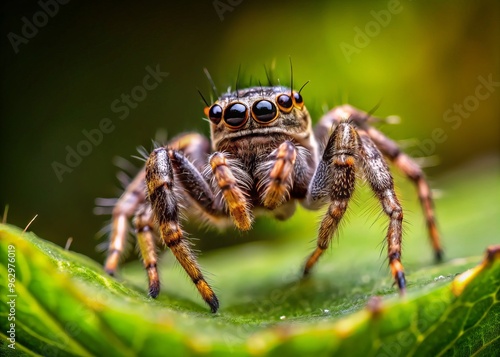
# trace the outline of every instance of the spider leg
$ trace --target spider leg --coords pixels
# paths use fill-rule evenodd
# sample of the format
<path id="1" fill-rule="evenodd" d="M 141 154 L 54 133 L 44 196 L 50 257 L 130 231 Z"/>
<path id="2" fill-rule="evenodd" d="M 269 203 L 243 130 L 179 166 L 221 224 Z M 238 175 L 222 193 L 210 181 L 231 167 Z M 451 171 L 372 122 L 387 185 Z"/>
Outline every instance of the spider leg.
<path id="1" fill-rule="evenodd" d="M 179 135 L 175 137 L 169 142 L 167 146 L 171 149 L 181 151 L 186 158 L 194 165 L 199 172 L 202 172 L 206 164 L 210 150 L 210 144 L 206 137 L 198 133 L 185 133 Z"/>
<path id="2" fill-rule="evenodd" d="M 112 215 L 111 233 L 108 251 L 108 255 L 105 262 L 104 269 L 109 275 L 114 275 L 118 267 L 119 262 L 125 248 L 129 225 L 129 220 L 146 200 L 145 171 L 143 167 L 131 183 L 127 187 L 125 191 L 117 202 L 113 210 Z M 198 164 L 197 168 L 199 172 L 207 160 L 209 149 L 209 143 L 207 139 L 198 133 L 186 133 L 173 138 L 169 143 L 169 147 L 183 151 L 188 158 L 196 164 Z M 216 213 L 211 205 L 210 198 L 203 199 L 204 195 L 195 187 L 202 186 L 204 190 L 210 197 L 212 194 L 207 184 L 199 173 L 195 179 L 187 180 L 188 184 L 194 182 L 199 186 L 193 185 L 189 186 L 194 190 L 187 190 L 194 195 L 198 194 L 197 198 L 201 197 L 199 203 L 204 204 L 208 211 Z M 190 171 L 183 168 L 192 164 L 185 164 L 182 162 L 178 164 L 181 172 Z"/>
<path id="3" fill-rule="evenodd" d="M 190 248 L 190 246 L 181 229 L 179 219 L 179 209 L 178 198 L 174 190 L 174 169 L 168 150 L 162 147 L 154 150 L 150 156 L 146 163 L 146 183 L 149 199 L 151 203 L 153 214 L 157 223 L 161 238 L 172 252 L 185 271 L 190 277 L 204 300 L 211 308 L 212 312 L 216 312 L 219 306 L 218 300 L 212 289 L 206 281 L 199 267 L 195 256 Z M 175 151 L 171 150 L 170 155 Z"/>
<path id="4" fill-rule="evenodd" d="M 182 152 L 168 148 L 167 150 L 174 170 L 183 188 L 184 193 L 191 198 L 190 204 L 195 204 L 200 208 L 203 213 L 213 217 L 216 216 L 225 216 L 221 207 L 217 203 L 214 198 L 214 195 L 208 183 L 201 173 L 187 157 Z"/>
<path id="5" fill-rule="evenodd" d="M 369 126 L 366 130 L 367 133 L 383 154 L 389 158 L 394 164 L 397 167 L 415 184 L 426 221 L 428 232 L 437 262 L 442 260 L 443 252 L 440 240 L 440 236 L 437 228 L 434 210 L 434 205 L 431 190 L 422 170 L 414 160 L 400 150 L 397 144 L 385 136 L 379 131 Z"/>
<path id="6" fill-rule="evenodd" d="M 381 153 L 375 144 L 364 131 L 358 130 L 361 143 L 361 147 L 360 154 L 363 161 L 363 168 L 366 178 L 374 192 L 380 201 L 384 211 L 390 220 L 387 235 L 389 264 L 393 277 L 399 288 L 402 295 L 405 291 L 406 285 L 404 270 L 401 261 L 402 228 L 403 212 L 394 190 L 393 180 L 388 167 Z"/>
<path id="7" fill-rule="evenodd" d="M 388 138 L 378 130 L 369 125 L 377 119 L 364 112 L 349 105 L 343 105 L 334 108 L 325 114 L 321 119 L 315 128 L 315 135 L 320 145 L 325 143 L 330 131 L 344 118 L 349 118 L 356 127 L 366 132 L 371 139 L 382 153 L 415 184 L 426 221 L 428 232 L 436 260 L 442 261 L 443 252 L 437 227 L 434 211 L 434 205 L 430 188 L 422 170 L 416 162 L 407 155 L 403 153 L 395 142 Z"/>
<path id="8" fill-rule="evenodd" d="M 340 222 L 346 210 L 355 186 L 355 171 L 356 161 L 359 144 L 359 138 L 354 127 L 349 122 L 340 122 L 328 139 L 325 150 L 311 182 L 309 192 L 307 199 L 309 206 L 315 207 L 329 199 L 330 204 L 326 213 L 321 223 L 318 234 L 317 247 L 308 258 L 303 271 L 304 275 L 308 274 L 323 253 L 328 247 L 332 237 L 337 230 Z"/>
<path id="9" fill-rule="evenodd" d="M 259 165 L 256 175 L 259 179 L 258 189 L 262 203 L 265 207 L 272 210 L 279 206 L 289 197 L 291 187 L 293 183 L 294 166 L 297 156 L 297 150 L 294 144 L 289 141 L 285 141 L 275 150 L 270 154 L 267 160 Z"/>
<path id="10" fill-rule="evenodd" d="M 136 235 L 144 266 L 148 275 L 149 287 L 149 296 L 155 298 L 158 296 L 160 289 L 160 283 L 157 268 L 157 256 L 154 232 L 154 224 L 153 215 L 149 204 L 143 204 L 136 213 L 134 220 L 134 225 L 136 229 Z"/>
<path id="11" fill-rule="evenodd" d="M 108 255 L 104 267 L 105 271 L 110 275 L 114 275 L 118 266 L 120 258 L 124 250 L 127 238 L 128 228 L 128 222 L 140 205 L 144 203 L 146 199 L 145 184 L 144 185 L 145 171 L 142 169 L 130 184 L 120 198 L 114 208 L 112 214 L 112 226 Z"/>
<path id="12" fill-rule="evenodd" d="M 197 133 L 187 133 L 175 137 L 168 145 L 168 153 L 176 175 L 184 190 L 184 198 L 189 196 L 190 200 L 185 200 L 181 203 L 189 205 L 189 213 L 193 216 L 198 217 L 201 215 L 215 224 L 225 222 L 227 217 L 222 201 L 216 198 L 212 187 L 202 173 L 206 170 L 207 164 L 209 158 L 210 144 L 205 137 Z M 195 213 L 191 208 L 198 208 Z"/>
<path id="13" fill-rule="evenodd" d="M 228 159 L 224 153 L 216 152 L 210 156 L 209 161 L 215 183 L 217 189 L 221 192 L 227 206 L 227 209 L 236 227 L 242 230 L 250 230 L 253 219 L 251 212 L 251 208 L 244 190 L 248 184 L 249 179 L 248 174 L 238 167 L 237 161 Z"/>

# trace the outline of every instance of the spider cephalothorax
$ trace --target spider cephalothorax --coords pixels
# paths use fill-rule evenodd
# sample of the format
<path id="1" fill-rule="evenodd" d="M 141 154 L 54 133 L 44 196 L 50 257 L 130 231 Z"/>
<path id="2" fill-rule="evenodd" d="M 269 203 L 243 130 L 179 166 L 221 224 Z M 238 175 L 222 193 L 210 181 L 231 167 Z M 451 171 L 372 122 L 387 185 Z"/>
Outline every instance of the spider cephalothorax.
<path id="1" fill-rule="evenodd" d="M 155 236 L 159 237 L 173 253 L 213 312 L 217 311 L 219 303 L 213 291 L 206 281 L 180 225 L 180 210 L 190 217 L 203 217 L 211 222 L 232 221 L 237 228 L 243 230 L 250 229 L 255 215 L 262 212 L 271 214 L 278 219 L 288 219 L 293 213 L 297 203 L 311 209 L 327 208 L 318 232 L 317 247 L 307 260 L 303 271 L 306 276 L 328 246 L 346 210 L 354 189 L 357 171 L 364 175 L 389 218 L 387 237 L 389 263 L 393 277 L 401 292 L 405 291 L 405 280 L 401 258 L 401 248 L 403 211 L 394 191 L 393 180 L 384 158 L 388 158 L 416 184 L 436 257 L 441 258 L 441 248 L 435 223 L 430 189 L 419 166 L 399 149 L 396 144 L 370 125 L 375 118 L 348 105 L 336 107 L 323 116 L 313 130 L 310 117 L 300 93 L 282 86 L 266 87 L 258 86 L 224 94 L 213 104 L 204 109 L 210 123 L 211 141 L 196 133 L 181 134 L 170 141 L 166 146 L 155 149 L 150 155 L 145 166 L 128 187 L 114 208 L 111 238 L 105 268 L 110 274 L 116 271 L 126 238 L 128 220 L 133 216 L 140 250 L 149 279 L 149 296 L 158 296 L 160 286 L 156 264 L 157 260 Z"/>
<path id="2" fill-rule="evenodd" d="M 223 95 L 216 103 L 209 107 L 206 113 L 211 122 L 211 137 L 214 150 L 218 150 L 222 142 L 227 142 L 245 136 L 264 136 L 281 133 L 287 135 L 303 135 L 310 132 L 311 126 L 311 119 L 305 107 L 301 94 L 284 87 L 255 87 L 234 92 Z"/>

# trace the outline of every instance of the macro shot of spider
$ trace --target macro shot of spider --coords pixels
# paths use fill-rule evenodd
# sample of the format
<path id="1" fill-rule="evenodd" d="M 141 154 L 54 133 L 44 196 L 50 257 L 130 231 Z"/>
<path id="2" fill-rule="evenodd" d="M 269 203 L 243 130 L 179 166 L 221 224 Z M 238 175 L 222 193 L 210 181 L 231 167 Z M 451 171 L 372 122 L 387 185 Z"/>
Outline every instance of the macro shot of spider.
<path id="1" fill-rule="evenodd" d="M 216 225 L 228 222 L 243 232 L 250 229 L 255 216 L 267 214 L 284 221 L 293 215 L 298 203 L 308 209 L 318 210 L 327 207 L 318 231 L 317 246 L 307 259 L 302 273 L 308 275 L 329 245 L 347 208 L 355 187 L 356 176 L 362 175 L 369 184 L 389 220 L 387 232 L 388 261 L 393 278 L 401 293 L 405 292 L 406 284 L 401 255 L 403 211 L 394 190 L 394 184 L 386 159 L 403 172 L 416 186 L 436 259 L 441 260 L 442 251 L 435 221 L 431 191 L 422 171 L 415 161 L 401 151 L 397 144 L 371 125 L 379 119 L 349 105 L 342 105 L 329 110 L 314 127 L 300 91 L 294 91 L 292 83 L 290 88 L 283 86 L 258 86 L 230 91 L 205 108 L 205 114 L 210 126 L 210 140 L 197 133 L 185 133 L 171 139 L 166 146 L 158 147 L 149 155 L 145 165 L 129 185 L 114 206 L 112 214 L 111 232 L 105 269 L 110 275 L 116 272 L 127 238 L 129 221 L 132 217 L 138 244 L 149 281 L 149 295 L 154 298 L 160 293 L 160 282 L 157 267 L 157 238 L 167 246 L 195 285 L 200 294 L 213 312 L 218 310 L 219 302 L 214 292 L 203 276 L 190 244 L 181 227 L 181 217 L 200 218 Z"/>

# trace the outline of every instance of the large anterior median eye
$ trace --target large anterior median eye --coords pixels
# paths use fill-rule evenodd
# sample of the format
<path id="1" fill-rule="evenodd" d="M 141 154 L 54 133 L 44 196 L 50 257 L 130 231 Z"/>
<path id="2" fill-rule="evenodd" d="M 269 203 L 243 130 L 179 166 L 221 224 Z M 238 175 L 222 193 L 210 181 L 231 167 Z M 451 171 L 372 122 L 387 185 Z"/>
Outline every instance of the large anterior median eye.
<path id="1" fill-rule="evenodd" d="M 267 100 L 261 100 L 253 104 L 252 109 L 252 113 L 255 120 L 262 123 L 267 123 L 273 120 L 277 117 L 277 109 L 275 105 L 271 102 Z"/>
<path id="2" fill-rule="evenodd" d="M 248 118 L 248 112 L 247 108 L 244 104 L 240 103 L 233 103 L 226 107 L 224 111 L 223 117 L 226 124 L 231 127 L 236 128 L 240 127 L 245 124 Z"/>

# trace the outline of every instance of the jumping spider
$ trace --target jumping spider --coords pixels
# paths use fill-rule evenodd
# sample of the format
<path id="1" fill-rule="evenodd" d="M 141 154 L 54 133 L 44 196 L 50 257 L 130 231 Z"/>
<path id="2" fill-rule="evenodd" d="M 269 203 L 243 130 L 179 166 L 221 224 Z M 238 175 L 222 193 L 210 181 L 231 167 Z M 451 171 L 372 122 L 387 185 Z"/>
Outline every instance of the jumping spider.
<path id="1" fill-rule="evenodd" d="M 138 243 L 149 281 L 149 295 L 156 298 L 160 290 L 155 237 L 159 235 L 192 280 L 202 297 L 214 313 L 218 310 L 219 302 L 211 287 L 206 281 L 181 227 L 180 212 L 201 217 L 211 222 L 232 221 L 239 230 L 250 230 L 255 215 L 268 212 L 280 221 L 293 216 L 297 202 L 309 209 L 317 209 L 329 205 L 320 225 L 316 248 L 307 259 L 303 272 L 306 276 L 327 248 L 346 210 L 355 186 L 356 169 L 363 173 L 389 219 L 387 237 L 389 266 L 400 292 L 404 293 L 406 284 L 401 257 L 403 211 L 394 190 L 393 179 L 383 155 L 416 184 L 436 258 L 441 259 L 442 252 L 434 215 L 430 189 L 419 166 L 399 149 L 397 144 L 370 125 L 377 119 L 349 105 L 336 107 L 324 115 L 314 129 L 300 92 L 281 86 L 258 86 L 234 91 L 220 96 L 216 102 L 205 107 L 205 114 L 210 121 L 211 141 L 197 133 L 186 133 L 173 138 L 166 146 L 156 148 L 150 155 L 144 167 L 127 188 L 114 207 L 112 215 L 112 231 L 105 268 L 110 275 L 115 272 L 125 245 L 129 219 L 133 216 Z"/>

